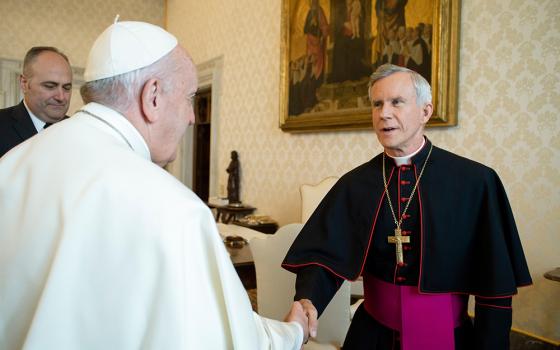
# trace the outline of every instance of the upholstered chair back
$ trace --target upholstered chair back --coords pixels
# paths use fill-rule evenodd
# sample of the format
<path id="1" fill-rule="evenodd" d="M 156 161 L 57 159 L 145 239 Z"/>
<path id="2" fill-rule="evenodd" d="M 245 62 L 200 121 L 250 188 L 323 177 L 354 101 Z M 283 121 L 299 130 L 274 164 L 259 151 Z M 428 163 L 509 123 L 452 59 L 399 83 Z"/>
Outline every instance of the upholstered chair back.
<path id="1" fill-rule="evenodd" d="M 266 318 L 283 319 L 291 306 L 295 292 L 295 281 L 296 275 L 287 271 L 280 266 L 289 248 L 304 225 L 300 223 L 283 226 L 273 235 L 269 235 L 265 238 L 255 238 L 250 241 L 250 245 L 255 264 L 256 272 L 258 313 Z M 342 344 L 350 324 L 351 317 L 350 306 L 350 284 L 345 281 L 319 319 L 318 334 L 315 341 L 311 341 L 305 346 L 305 350 L 318 349 L 338 349 Z"/>

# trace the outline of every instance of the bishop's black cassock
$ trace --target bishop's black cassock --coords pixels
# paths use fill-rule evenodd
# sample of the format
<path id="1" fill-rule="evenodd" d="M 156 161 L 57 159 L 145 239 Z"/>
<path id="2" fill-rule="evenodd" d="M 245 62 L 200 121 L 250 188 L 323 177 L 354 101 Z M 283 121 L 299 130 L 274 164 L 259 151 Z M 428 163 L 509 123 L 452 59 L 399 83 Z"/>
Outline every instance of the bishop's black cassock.
<path id="1" fill-rule="evenodd" d="M 321 314 L 344 279 L 353 280 L 364 274 L 369 274 L 380 280 L 398 285 L 418 286 L 419 293 L 454 293 L 476 297 L 474 326 L 465 312 L 463 324 L 455 329 L 455 349 L 508 349 L 511 320 L 511 296 L 517 293 L 517 287 L 532 283 L 508 199 L 498 175 L 490 168 L 434 146 L 424 172 L 402 223 L 403 235 L 410 236 L 410 244 L 404 244 L 404 265 L 396 265 L 395 245 L 387 243 L 387 237 L 394 234 L 395 224 L 384 191 L 381 154 L 344 175 L 325 197 L 306 224 L 290 249 L 283 263 L 283 267 L 298 274 L 295 299 L 310 298 Z M 391 158 L 386 159 L 386 170 L 389 192 L 397 219 L 401 216 L 431 146 L 430 140 L 426 140 L 424 147 L 412 157 L 410 165 L 396 166 Z M 344 345 L 344 349 L 391 349 L 398 340 L 398 334 L 380 324 L 360 306 L 354 317 Z"/>

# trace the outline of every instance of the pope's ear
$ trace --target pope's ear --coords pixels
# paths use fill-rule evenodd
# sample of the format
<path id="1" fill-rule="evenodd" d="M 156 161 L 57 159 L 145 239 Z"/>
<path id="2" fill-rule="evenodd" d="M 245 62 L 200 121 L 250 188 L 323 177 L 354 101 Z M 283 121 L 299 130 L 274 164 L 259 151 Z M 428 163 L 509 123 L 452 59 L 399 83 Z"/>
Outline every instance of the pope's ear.
<path id="1" fill-rule="evenodd" d="M 161 106 L 161 93 L 162 91 L 160 82 L 156 79 L 151 78 L 144 85 L 141 91 L 141 97 L 140 95 L 142 109 L 145 116 L 148 122 L 153 122 L 157 120 Z"/>

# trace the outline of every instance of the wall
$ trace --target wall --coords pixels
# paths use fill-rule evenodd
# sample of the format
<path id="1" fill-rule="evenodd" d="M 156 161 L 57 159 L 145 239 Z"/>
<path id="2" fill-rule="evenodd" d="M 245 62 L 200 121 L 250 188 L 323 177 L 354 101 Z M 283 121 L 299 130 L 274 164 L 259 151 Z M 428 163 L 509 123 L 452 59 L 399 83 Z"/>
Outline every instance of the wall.
<path id="1" fill-rule="evenodd" d="M 560 284 L 542 278 L 544 272 L 559 265 L 560 247 L 557 236 L 560 222 L 560 59 L 560 0 L 469 0 L 462 3 L 460 58 L 459 127 L 427 130 L 427 134 L 435 144 L 494 167 L 501 176 L 510 198 L 534 281 L 534 286 L 521 289 L 514 301 L 514 327 L 560 342 Z M 235 1 L 223 0 L 189 1 L 167 0 L 167 26 L 190 51 L 197 64 L 223 55 L 224 60 L 220 101 L 220 114 L 218 150 L 219 166 L 223 171 L 219 181 L 225 185 L 230 150 L 239 151 L 242 170 L 241 200 L 258 207 L 259 213 L 270 215 L 282 224 L 300 221 L 300 202 L 298 188 L 302 183 L 316 183 L 326 176 L 342 174 L 377 154 L 381 149 L 371 131 L 303 134 L 298 135 L 283 133 L 279 128 L 280 1 L 239 0 Z"/>
<path id="2" fill-rule="evenodd" d="M 1 0 L 0 5 L 0 57 L 5 58 L 22 60 L 27 50 L 33 46 L 56 46 L 68 55 L 72 66 L 84 67 L 86 63 L 88 52 L 96 37 L 108 26 L 113 22 L 116 15 L 120 13 L 120 20 L 140 20 L 159 25 L 164 25 L 164 0 L 106 0 L 98 1 L 50 0 Z"/>

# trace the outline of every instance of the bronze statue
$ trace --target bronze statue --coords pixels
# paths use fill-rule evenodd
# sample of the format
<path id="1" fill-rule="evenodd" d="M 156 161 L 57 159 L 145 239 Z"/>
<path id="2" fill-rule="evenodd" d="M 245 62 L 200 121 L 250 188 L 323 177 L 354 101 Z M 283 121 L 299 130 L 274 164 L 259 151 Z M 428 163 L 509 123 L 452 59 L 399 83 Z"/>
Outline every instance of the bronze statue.
<path id="1" fill-rule="evenodd" d="M 239 185 L 240 181 L 239 176 L 239 166 L 238 153 L 235 151 L 231 151 L 231 160 L 229 165 L 226 170 L 228 174 L 227 195 L 229 204 L 237 204 L 241 203 L 239 196 Z"/>

